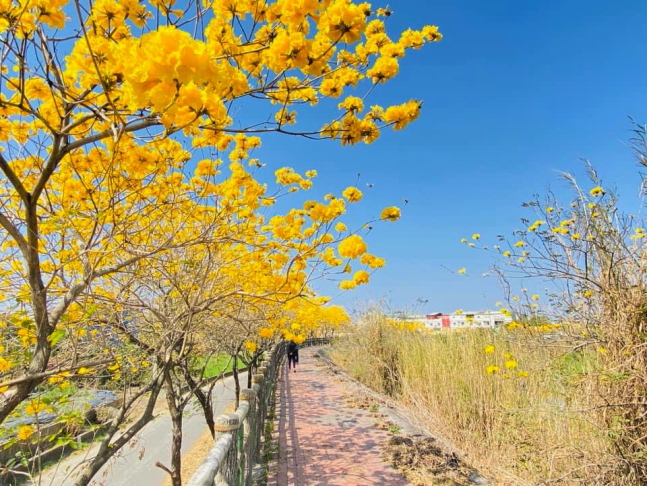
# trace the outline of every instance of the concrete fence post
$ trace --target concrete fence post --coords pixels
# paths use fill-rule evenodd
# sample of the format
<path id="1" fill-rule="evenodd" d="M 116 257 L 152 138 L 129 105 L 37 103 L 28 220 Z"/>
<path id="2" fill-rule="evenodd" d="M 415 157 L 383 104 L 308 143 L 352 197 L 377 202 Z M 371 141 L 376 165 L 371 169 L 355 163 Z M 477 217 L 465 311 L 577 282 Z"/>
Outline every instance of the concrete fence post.
<path id="1" fill-rule="evenodd" d="M 215 420 L 216 441 L 220 437 L 228 435 L 231 437 L 230 445 L 222 463 L 219 468 L 215 478 L 215 486 L 237 486 L 238 472 L 238 455 L 237 440 L 238 431 L 241 425 L 239 416 L 234 413 L 220 414 Z"/>
<path id="2" fill-rule="evenodd" d="M 261 373 L 252 375 L 252 381 L 253 385 L 257 385 L 259 389 L 258 398 L 258 415 L 260 418 L 261 423 L 259 425 L 263 428 L 267 412 L 267 395 L 265 385 L 265 376 Z"/>
<path id="3" fill-rule="evenodd" d="M 244 435 L 244 448 L 246 457 L 244 486 L 251 486 L 252 482 L 252 471 L 254 466 L 258 461 L 258 437 L 259 433 L 258 426 L 259 419 L 258 414 L 258 408 L 257 389 L 252 388 L 241 390 L 240 400 L 246 402 L 250 405 L 248 411 L 243 421 Z"/>

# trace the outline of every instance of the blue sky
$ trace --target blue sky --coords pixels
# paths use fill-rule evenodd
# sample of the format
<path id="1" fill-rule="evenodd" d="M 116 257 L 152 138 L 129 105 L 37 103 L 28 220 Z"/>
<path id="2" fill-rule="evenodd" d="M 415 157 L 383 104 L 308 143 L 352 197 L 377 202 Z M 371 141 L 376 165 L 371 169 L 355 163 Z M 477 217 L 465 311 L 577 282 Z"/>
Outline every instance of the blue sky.
<path id="1" fill-rule="evenodd" d="M 647 1 L 558 1 L 527 2 L 507 1 L 390 1 L 394 15 L 388 20 L 389 33 L 430 23 L 438 25 L 445 36 L 442 42 L 412 53 L 402 63 L 400 75 L 371 96 L 370 102 L 386 105 L 416 98 L 425 100 L 421 118 L 404 132 L 387 131 L 373 146 L 341 147 L 330 141 L 316 142 L 265 135 L 262 148 L 255 154 L 273 169 L 286 164 L 300 171 L 315 167 L 319 172 L 314 194 L 341 190 L 355 182 L 357 172 L 362 174 L 360 188 L 368 181 L 375 185 L 347 219 L 356 223 L 378 213 L 382 207 L 410 200 L 397 224 L 379 224 L 367 237 L 370 251 L 387 258 L 387 266 L 374 274 L 371 284 L 336 297 L 335 301 L 346 305 L 387 296 L 395 307 L 404 307 L 421 297 L 429 301 L 423 310 L 475 309 L 491 305 L 502 296 L 495 280 L 460 276 L 448 272 L 464 266 L 476 277 L 492 263 L 490 257 L 459 244 L 460 238 L 478 232 L 491 243 L 497 233 L 509 234 L 525 214 L 519 204 L 549 187 L 561 190 L 558 171 L 583 172 L 580 158 L 589 158 L 602 175 L 606 187 L 614 186 L 631 203 L 637 199 L 638 167 L 627 145 L 631 127 L 627 115 L 646 124 L 647 112 L 644 21 L 647 16 Z M 338 295 L 331 284 L 320 289 Z"/>
<path id="2" fill-rule="evenodd" d="M 548 189 L 566 190 L 558 174 L 559 170 L 583 174 L 581 158 L 589 158 L 601 174 L 606 187 L 616 187 L 629 208 L 637 204 L 638 168 L 627 142 L 632 127 L 626 116 L 631 115 L 640 123 L 647 123 L 647 64 L 644 60 L 647 47 L 644 31 L 647 3 L 643 0 L 579 0 L 534 2 L 465 0 L 441 1 L 389 0 L 393 15 L 387 20 L 387 30 L 395 38 L 408 27 L 417 28 L 436 23 L 444 35 L 443 41 L 409 53 L 401 63 L 400 75 L 373 93 L 367 103 L 387 106 L 414 98 L 425 100 L 420 119 L 403 131 L 386 130 L 375 144 L 344 147 L 332 141 L 312 141 L 273 134 L 263 135 L 263 147 L 253 154 L 268 165 L 258 176 L 270 182 L 274 169 L 290 165 L 300 172 L 315 168 L 319 173 L 314 189 L 303 197 L 320 197 L 355 184 L 358 172 L 365 197 L 361 203 L 352 207 L 346 220 L 352 228 L 377 215 L 384 206 L 403 206 L 403 218 L 397 223 L 377 224 L 366 238 L 371 252 L 387 259 L 387 266 L 374 274 L 370 285 L 341 294 L 334 283 L 318 285 L 322 293 L 335 296 L 335 302 L 351 306 L 356 302 L 388 297 L 394 307 L 405 307 L 420 298 L 427 300 L 426 311 L 484 308 L 503 296 L 495 280 L 478 278 L 493 263 L 489 255 L 468 249 L 458 241 L 478 231 L 485 242 L 493 243 L 496 234 L 509 234 L 519 226 L 519 217 L 526 216 L 519 204 Z M 299 111 L 297 129 L 319 128 L 340 113 L 334 108 L 340 99 L 321 106 Z M 272 116 L 277 107 L 244 104 L 236 107 L 235 119 L 260 121 Z M 467 267 L 470 277 L 454 274 L 460 267 Z"/>
<path id="3" fill-rule="evenodd" d="M 478 231 L 486 243 L 493 243 L 497 234 L 509 234 L 519 226 L 519 218 L 526 215 L 519 204 L 548 189 L 564 190 L 558 171 L 583 173 L 581 158 L 589 158 L 603 177 L 605 187 L 616 187 L 631 207 L 636 200 L 639 168 L 627 146 L 631 125 L 626 116 L 631 115 L 640 123 L 647 123 L 647 65 L 644 61 L 647 45 L 643 32 L 647 11 L 645 0 L 608 1 L 604 0 L 547 0 L 540 2 L 461 0 L 446 1 L 390 0 L 388 4 L 394 13 L 387 21 L 387 30 L 395 39 L 405 28 L 436 24 L 444 35 L 443 41 L 409 53 L 401 63 L 400 75 L 373 93 L 367 103 L 387 106 L 414 98 L 425 100 L 421 117 L 404 131 L 385 131 L 375 144 L 344 147 L 333 141 L 312 141 L 273 134 L 263 135 L 263 147 L 253 154 L 268 165 L 257 174 L 261 180 L 271 181 L 274 169 L 290 165 L 300 172 L 315 168 L 319 173 L 312 191 L 298 197 L 310 199 L 354 185 L 359 172 L 364 201 L 351 207 L 346 221 L 352 228 L 377 215 L 384 206 L 397 205 L 404 209 L 400 222 L 376 224 L 366 239 L 371 252 L 387 259 L 387 266 L 373 274 L 371 284 L 343 294 L 333 282 L 316 285 L 321 292 L 335 297 L 335 302 L 351 307 L 358 302 L 388 298 L 394 308 L 404 308 L 420 298 L 429 301 L 420 311 L 448 311 L 489 307 L 503 296 L 496 281 L 479 277 L 493 262 L 488 254 L 468 249 L 458 241 Z M 340 113 L 335 108 L 340 99 L 309 109 L 299 110 L 297 129 L 317 129 Z M 235 120 L 261 121 L 273 116 L 277 107 L 246 102 L 235 107 Z M 528 289 L 539 290 L 544 284 L 523 283 Z M 454 271 L 466 266 L 469 276 L 459 276 Z"/>

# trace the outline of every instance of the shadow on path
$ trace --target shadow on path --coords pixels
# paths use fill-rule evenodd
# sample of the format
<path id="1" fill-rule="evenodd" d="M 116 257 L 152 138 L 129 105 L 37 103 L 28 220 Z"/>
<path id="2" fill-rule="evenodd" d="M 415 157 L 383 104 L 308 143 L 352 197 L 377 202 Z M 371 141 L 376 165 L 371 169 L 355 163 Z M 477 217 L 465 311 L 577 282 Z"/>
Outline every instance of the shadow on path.
<path id="1" fill-rule="evenodd" d="M 373 426 L 374 420 L 367 411 L 346 407 L 343 395 L 350 393 L 345 384 L 316 365 L 317 361 L 313 356 L 317 349 L 300 350 L 300 361 L 296 373 L 288 372 L 286 365 L 281 370 L 277 401 L 277 414 L 278 424 L 273 438 L 279 444 L 279 458 L 270 470 L 268 486 L 342 486 L 383 485 L 404 486 L 410 484 L 400 473 L 390 468 L 380 456 L 380 445 L 388 439 L 388 433 Z"/>

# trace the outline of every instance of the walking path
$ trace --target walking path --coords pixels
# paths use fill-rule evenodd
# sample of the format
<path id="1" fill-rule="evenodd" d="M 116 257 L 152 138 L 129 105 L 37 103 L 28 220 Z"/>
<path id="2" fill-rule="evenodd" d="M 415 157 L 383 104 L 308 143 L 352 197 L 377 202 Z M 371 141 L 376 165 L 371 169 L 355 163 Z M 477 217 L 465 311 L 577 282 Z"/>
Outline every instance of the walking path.
<path id="1" fill-rule="evenodd" d="M 356 393 L 348 384 L 337 379 L 312 357 L 318 348 L 309 348 L 300 351 L 299 363 L 296 373 L 288 372 L 287 367 L 282 368 L 278 390 L 277 407 L 278 425 L 275 429 L 275 438 L 279 444 L 279 459 L 269 473 L 268 486 L 360 486 L 381 485 L 404 486 L 410 483 L 400 474 L 380 458 L 380 446 L 388 439 L 388 433 L 374 426 L 375 419 L 371 417 L 368 411 L 350 408 L 345 403 L 345 395 Z"/>

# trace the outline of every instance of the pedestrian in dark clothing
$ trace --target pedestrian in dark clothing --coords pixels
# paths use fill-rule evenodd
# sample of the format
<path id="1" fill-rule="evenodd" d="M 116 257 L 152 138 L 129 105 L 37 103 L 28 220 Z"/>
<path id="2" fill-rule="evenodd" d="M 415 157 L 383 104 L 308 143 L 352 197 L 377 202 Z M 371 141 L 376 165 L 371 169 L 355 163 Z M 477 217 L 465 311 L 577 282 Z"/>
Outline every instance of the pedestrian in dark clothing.
<path id="1" fill-rule="evenodd" d="M 288 343 L 287 349 L 288 365 L 289 370 L 294 368 L 293 372 L 296 373 L 296 365 L 298 362 L 298 348 L 297 344 L 292 341 Z"/>

